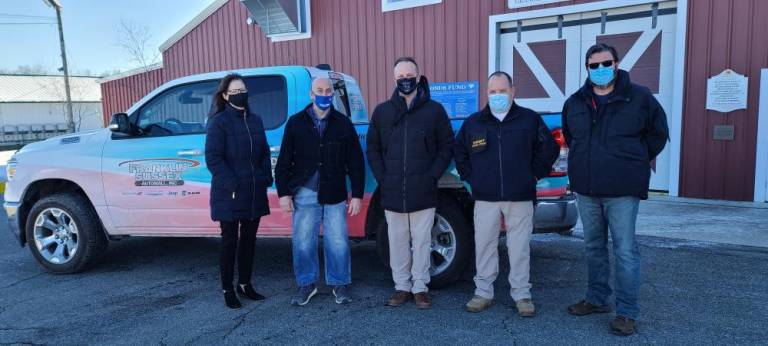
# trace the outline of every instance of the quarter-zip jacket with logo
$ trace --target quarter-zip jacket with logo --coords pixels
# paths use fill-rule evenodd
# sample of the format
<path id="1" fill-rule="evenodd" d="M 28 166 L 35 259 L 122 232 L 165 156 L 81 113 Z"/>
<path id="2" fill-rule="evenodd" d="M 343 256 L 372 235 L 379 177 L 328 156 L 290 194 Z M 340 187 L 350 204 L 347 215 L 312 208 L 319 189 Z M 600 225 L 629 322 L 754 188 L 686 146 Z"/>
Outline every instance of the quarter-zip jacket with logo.
<path id="1" fill-rule="evenodd" d="M 568 172 L 572 190 L 578 193 L 598 197 L 611 197 L 632 196 L 647 199 L 651 170 L 651 162 L 663 149 L 668 139 L 669 132 L 665 112 L 648 88 L 632 83 L 627 72 L 619 69 L 613 92 L 601 107 L 598 103 L 588 80 L 581 89 L 569 97 L 564 106 L 562 113 L 563 132 L 569 147 Z"/>
<path id="2" fill-rule="evenodd" d="M 473 114 L 465 120 L 458 134 L 454 148 L 456 166 L 462 180 L 468 181 L 471 187 L 473 199 L 485 201 L 531 201 L 536 199 L 536 178 L 542 178 L 547 176 L 559 154 L 559 147 L 540 115 L 533 111 L 513 103 L 502 122 L 492 115 L 488 106 L 481 111 Z"/>
<path id="3" fill-rule="evenodd" d="M 275 172 L 277 190 L 280 197 L 291 195 L 300 187 L 305 184 L 312 174 L 318 171 L 318 203 L 323 204 L 336 204 L 346 200 L 348 196 L 346 178 L 349 177 L 352 198 L 362 198 L 364 191 L 364 160 L 360 141 L 352 123 L 348 117 L 331 108 L 327 117 L 327 124 L 321 137 L 315 129 L 309 105 L 302 111 L 290 117 L 286 125 Z"/>
<path id="4" fill-rule="evenodd" d="M 379 185 L 382 205 L 385 210 L 402 213 L 407 213 L 436 207 L 438 198 L 438 181 L 450 163 L 452 156 L 453 131 L 448 117 L 442 105 L 430 99 L 428 80 L 422 76 L 418 86 L 417 94 L 410 108 L 406 106 L 405 99 L 395 90 L 390 99 L 378 105 L 373 112 L 370 127 L 367 134 L 367 155 L 372 172 Z"/>
<path id="5" fill-rule="evenodd" d="M 214 221 L 229 221 L 252 220 L 270 214 L 266 189 L 273 184 L 269 148 L 261 118 L 247 111 L 240 111 L 227 104 L 224 110 L 210 117 L 207 123 L 207 131 L 205 149 L 206 164 L 212 175 L 210 198 L 211 216 Z"/>

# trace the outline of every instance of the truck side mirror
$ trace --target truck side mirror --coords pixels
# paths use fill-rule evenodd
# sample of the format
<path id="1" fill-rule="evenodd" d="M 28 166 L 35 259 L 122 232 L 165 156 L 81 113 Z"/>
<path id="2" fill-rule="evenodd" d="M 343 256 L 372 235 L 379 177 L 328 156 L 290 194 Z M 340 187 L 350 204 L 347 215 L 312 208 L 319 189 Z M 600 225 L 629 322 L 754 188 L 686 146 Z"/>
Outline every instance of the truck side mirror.
<path id="1" fill-rule="evenodd" d="M 112 115 L 110 123 L 109 128 L 112 132 L 117 133 L 131 134 L 131 131 L 129 119 L 127 113 L 116 113 Z"/>

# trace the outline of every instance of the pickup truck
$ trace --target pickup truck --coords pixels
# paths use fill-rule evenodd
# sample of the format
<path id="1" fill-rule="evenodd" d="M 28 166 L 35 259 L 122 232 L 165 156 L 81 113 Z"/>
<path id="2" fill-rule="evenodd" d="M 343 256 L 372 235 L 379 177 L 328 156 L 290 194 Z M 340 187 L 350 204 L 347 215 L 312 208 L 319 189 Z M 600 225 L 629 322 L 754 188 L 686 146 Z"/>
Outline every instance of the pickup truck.
<path id="1" fill-rule="evenodd" d="M 43 268 L 54 273 L 72 273 L 82 271 L 95 264 L 110 242 L 126 237 L 145 236 L 187 237 L 194 236 L 214 237 L 220 234 L 218 225 L 211 221 L 209 210 L 210 174 L 204 160 L 205 129 L 212 98 L 218 82 L 228 71 L 189 76 L 167 82 L 144 97 L 125 112 L 113 115 L 109 128 L 65 135 L 26 145 L 13 155 L 6 168 L 7 178 L 4 207 L 9 225 L 22 247 L 28 245 L 32 255 Z M 335 90 L 334 107 L 352 120 L 364 147 L 368 124 L 368 114 L 358 83 L 350 76 L 332 71 L 326 66 L 316 67 L 287 66 L 245 69 L 234 71 L 244 76 L 249 94 L 248 106 L 262 118 L 268 136 L 274 169 L 287 116 L 297 112 L 311 102 L 309 96 L 311 80 L 317 77 L 330 77 Z M 432 232 L 432 287 L 444 286 L 455 280 L 473 259 L 472 201 L 470 192 L 451 165 L 439 181 L 440 198 Z M 536 232 L 570 233 L 577 220 L 574 196 L 568 191 L 566 148 L 560 129 L 560 114 L 541 114 L 561 146 L 561 154 L 549 177 L 539 180 L 535 224 Z M 377 184 L 367 168 L 363 212 L 348 219 L 350 239 L 376 239 L 378 251 L 384 262 L 388 262 L 387 226 L 377 193 Z M 259 237 L 291 237 L 291 218 L 280 211 L 276 190 L 272 187 L 268 191 L 271 214 L 261 219 Z M 455 118 L 451 123 L 457 131 L 463 119 Z"/>

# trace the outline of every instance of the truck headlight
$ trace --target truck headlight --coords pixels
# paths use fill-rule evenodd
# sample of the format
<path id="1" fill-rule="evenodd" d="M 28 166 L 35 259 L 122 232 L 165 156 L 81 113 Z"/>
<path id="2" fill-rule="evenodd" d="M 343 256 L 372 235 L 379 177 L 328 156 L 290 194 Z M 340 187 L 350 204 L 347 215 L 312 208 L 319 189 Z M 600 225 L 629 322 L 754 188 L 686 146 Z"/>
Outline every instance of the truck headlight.
<path id="1" fill-rule="evenodd" d="M 15 175 L 16 173 L 18 161 L 16 158 L 12 158 L 7 162 L 6 169 L 6 175 L 7 181 L 11 181 Z"/>

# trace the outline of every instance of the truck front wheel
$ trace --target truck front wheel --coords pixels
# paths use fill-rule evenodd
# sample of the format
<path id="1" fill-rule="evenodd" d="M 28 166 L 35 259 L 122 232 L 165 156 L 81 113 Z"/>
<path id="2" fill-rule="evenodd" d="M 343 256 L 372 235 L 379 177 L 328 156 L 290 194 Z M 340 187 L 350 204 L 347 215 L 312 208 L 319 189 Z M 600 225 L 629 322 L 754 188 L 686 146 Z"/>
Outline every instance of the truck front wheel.
<path id="1" fill-rule="evenodd" d="M 98 217 L 88 201 L 84 196 L 70 193 L 62 193 L 41 198 L 33 205 L 26 223 L 26 234 L 30 250 L 34 258 L 48 271 L 57 274 L 66 274 L 79 272 L 88 268 L 100 257 L 107 245 L 107 240 Z"/>

